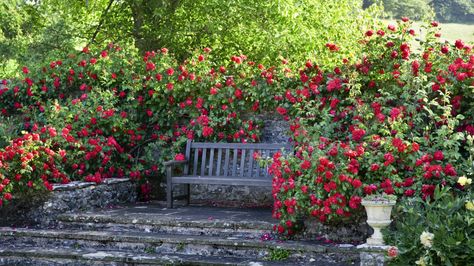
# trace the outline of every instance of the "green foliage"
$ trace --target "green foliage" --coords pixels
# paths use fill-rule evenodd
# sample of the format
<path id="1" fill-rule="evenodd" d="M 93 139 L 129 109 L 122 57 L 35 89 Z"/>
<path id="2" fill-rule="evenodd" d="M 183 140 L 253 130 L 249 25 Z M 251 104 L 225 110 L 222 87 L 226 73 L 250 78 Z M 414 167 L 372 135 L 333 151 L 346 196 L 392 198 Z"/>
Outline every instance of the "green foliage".
<path id="1" fill-rule="evenodd" d="M 270 249 L 269 251 L 268 260 L 271 261 L 282 261 L 288 259 L 288 258 L 290 255 L 290 251 L 285 249 L 280 248 L 276 248 L 274 249 Z"/>
<path id="2" fill-rule="evenodd" d="M 324 65 L 329 63 L 328 51 L 324 48 L 326 43 L 336 43 L 347 57 L 352 52 L 358 39 L 357 33 L 372 23 L 370 16 L 375 10 L 362 11 L 360 1 L 348 0 L 339 1 L 335 3 L 324 1 L 254 1 L 244 0 L 223 2 L 218 0 L 208 1 L 130 1 L 134 22 L 140 21 L 139 25 L 135 25 L 134 32 L 138 47 L 142 50 L 155 50 L 162 47 L 167 47 L 181 59 L 185 59 L 194 48 L 211 47 L 218 58 L 224 58 L 230 54 L 238 54 L 242 53 L 259 62 L 264 63 L 272 62 L 280 56 L 293 60 L 300 61 L 310 58 L 316 59 Z"/>
<path id="3" fill-rule="evenodd" d="M 433 11 L 430 5 L 430 0 L 406 0 L 402 1 L 392 0 L 383 0 L 383 5 L 385 10 L 390 18 L 394 18 L 398 19 L 402 17 L 408 17 L 414 20 L 421 20 L 425 21 L 433 18 Z"/>
<path id="4" fill-rule="evenodd" d="M 470 0 L 431 0 L 431 6 L 435 9 L 436 13 L 436 18 L 441 21 L 446 22 L 461 22 L 474 23 L 474 1 Z"/>
<path id="5" fill-rule="evenodd" d="M 413 265 L 417 264 L 424 265 L 467 265 L 474 260 L 474 209 L 472 192 L 470 186 L 463 196 L 456 196 L 453 192 L 446 188 L 436 190 L 434 196 L 433 201 L 424 201 L 414 198 L 402 200 L 393 213 L 394 226 L 384 232 L 386 242 L 391 245 L 397 246 L 399 250 L 399 255 L 390 263 L 393 265 Z M 434 235 L 431 241 L 423 241 L 421 236 L 423 232 Z M 471 207 L 467 204 L 471 201 Z M 420 264 L 423 260 L 424 264 Z"/>
<path id="6" fill-rule="evenodd" d="M 422 20 L 433 19 L 434 14 L 437 20 L 444 22 L 474 23 L 474 2 L 471 0 L 406 0 L 402 1 L 392 0 L 364 0 L 362 5 L 366 8 L 375 2 L 382 3 L 388 17 L 398 19 L 402 17 L 408 17 L 415 20 Z"/>
<path id="7" fill-rule="evenodd" d="M 0 22 L 0 59 L 6 63 L 0 71 L 0 77 L 5 78 L 13 77 L 19 67 L 52 60 L 65 55 L 75 48 L 87 45 L 95 45 L 102 48 L 109 42 L 119 42 L 127 48 L 132 44 L 139 48 L 141 53 L 166 47 L 181 61 L 188 58 L 197 49 L 208 47 L 212 48 L 219 63 L 223 63 L 228 55 L 244 54 L 265 65 L 274 64 L 283 57 L 291 62 L 300 63 L 309 58 L 315 60 L 328 68 L 332 67 L 344 57 L 351 58 L 355 54 L 360 31 L 370 27 L 375 22 L 371 19 L 379 13 L 377 5 L 365 10 L 361 10 L 361 2 L 357 0 L 342 0 L 335 3 L 320 0 L 288 1 L 259 1 L 243 0 L 233 1 L 205 0 L 115 1 L 111 0 L 75 1 L 46 0 L 35 3 L 13 0 L 9 0 L 0 5 L 0 15 L 5 19 Z M 326 43 L 335 43 L 339 48 L 341 53 L 336 57 L 325 47 Z"/>
<path id="8" fill-rule="evenodd" d="M 81 47 L 88 42 L 96 28 L 103 10 L 104 10 L 108 1 L 104 0 L 86 1 L 67 1 L 55 0 L 31 1 L 5 0 L 0 5 L 0 15 L 2 19 L 0 23 L 0 60 L 8 64 L 2 64 L 0 71 L 0 78 L 10 78 L 16 75 L 19 68 L 25 65 L 31 66 L 65 56 L 77 47 Z M 101 45 L 110 40 L 102 39 Z"/>
<path id="9" fill-rule="evenodd" d="M 17 118 L 11 117 L 5 117 L 0 120 L 0 149 L 1 149 L 9 145 L 11 141 L 19 135 L 20 135 L 18 124 L 21 122 L 16 119 Z"/>

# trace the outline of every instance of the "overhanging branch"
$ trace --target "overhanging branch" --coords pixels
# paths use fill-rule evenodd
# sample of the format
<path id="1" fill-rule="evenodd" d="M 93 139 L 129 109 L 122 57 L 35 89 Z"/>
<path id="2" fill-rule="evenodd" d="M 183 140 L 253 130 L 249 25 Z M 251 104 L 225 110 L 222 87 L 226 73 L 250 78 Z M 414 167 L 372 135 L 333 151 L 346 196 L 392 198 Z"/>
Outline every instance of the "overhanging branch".
<path id="1" fill-rule="evenodd" d="M 97 27 L 96 28 L 96 29 L 88 44 L 86 45 L 88 46 L 94 42 L 95 40 L 95 39 L 100 31 L 100 30 L 111 7 L 114 1 L 115 0 L 110 0 L 107 7 L 106 8 L 103 12 L 101 16 L 101 18 Z"/>

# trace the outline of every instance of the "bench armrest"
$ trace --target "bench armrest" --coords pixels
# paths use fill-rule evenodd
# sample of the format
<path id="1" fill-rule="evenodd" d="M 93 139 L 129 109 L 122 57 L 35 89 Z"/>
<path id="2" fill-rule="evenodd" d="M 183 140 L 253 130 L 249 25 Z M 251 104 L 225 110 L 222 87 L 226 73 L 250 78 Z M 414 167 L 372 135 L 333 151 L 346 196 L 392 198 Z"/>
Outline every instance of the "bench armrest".
<path id="1" fill-rule="evenodd" d="M 182 164 L 186 164 L 189 162 L 186 160 L 172 160 L 164 162 L 164 166 L 166 167 L 171 166 Z"/>

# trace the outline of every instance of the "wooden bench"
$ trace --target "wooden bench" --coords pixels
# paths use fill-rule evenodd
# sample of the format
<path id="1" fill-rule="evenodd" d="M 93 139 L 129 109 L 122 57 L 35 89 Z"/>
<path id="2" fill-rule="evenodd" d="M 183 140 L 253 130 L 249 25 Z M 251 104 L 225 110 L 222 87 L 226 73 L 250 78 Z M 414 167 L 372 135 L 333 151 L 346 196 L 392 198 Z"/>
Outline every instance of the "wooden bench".
<path id="1" fill-rule="evenodd" d="M 173 208 L 173 186 L 176 184 L 186 184 L 185 194 L 175 198 L 185 198 L 188 205 L 190 201 L 190 184 L 210 184 L 248 186 L 271 187 L 272 183 L 272 178 L 268 173 L 267 169 L 260 167 L 259 163 L 254 159 L 254 153 L 258 152 L 260 157 L 269 158 L 275 153 L 282 150 L 290 150 L 290 144 L 246 143 L 209 143 L 188 141 L 186 146 L 185 155 L 185 160 L 181 161 L 176 160 L 165 162 L 167 179 L 167 208 Z M 183 167 L 182 175 L 173 176 L 173 166 L 182 165 Z"/>

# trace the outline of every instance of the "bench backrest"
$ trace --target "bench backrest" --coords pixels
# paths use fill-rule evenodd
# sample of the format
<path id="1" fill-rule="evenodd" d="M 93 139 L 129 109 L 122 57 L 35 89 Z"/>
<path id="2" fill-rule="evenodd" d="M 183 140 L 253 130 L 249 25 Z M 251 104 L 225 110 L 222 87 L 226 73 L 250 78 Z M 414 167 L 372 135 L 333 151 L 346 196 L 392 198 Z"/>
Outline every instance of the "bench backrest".
<path id="1" fill-rule="evenodd" d="M 291 144 L 245 143 L 209 143 L 188 141 L 185 154 L 186 158 L 190 163 L 184 170 L 184 175 L 201 176 L 230 177 L 235 177 L 265 179 L 272 179 L 268 174 L 267 167 L 260 167 L 259 163 L 254 158 L 254 153 L 258 153 L 261 158 L 271 158 L 276 152 L 281 151 L 288 153 L 291 148 Z"/>

